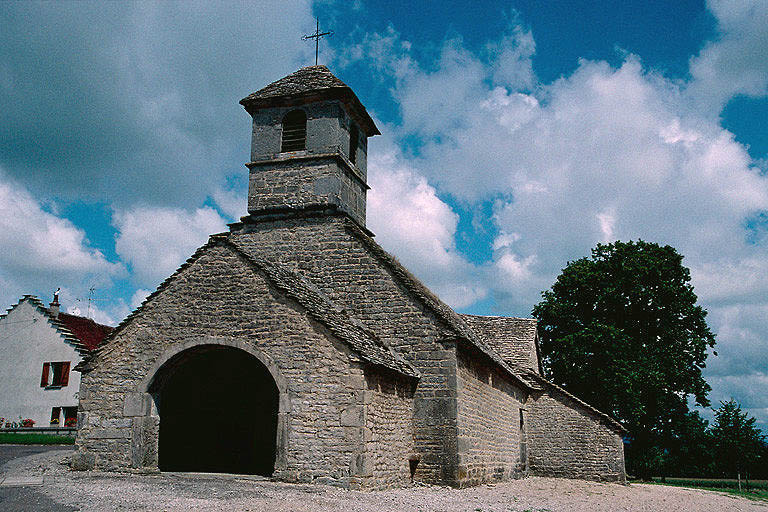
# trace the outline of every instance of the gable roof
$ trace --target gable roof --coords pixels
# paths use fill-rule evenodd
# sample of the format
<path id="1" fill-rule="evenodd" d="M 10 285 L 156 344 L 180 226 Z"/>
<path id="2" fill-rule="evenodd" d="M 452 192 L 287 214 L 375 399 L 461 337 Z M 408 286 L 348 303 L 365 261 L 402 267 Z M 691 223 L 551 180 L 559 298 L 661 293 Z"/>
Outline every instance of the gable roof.
<path id="1" fill-rule="evenodd" d="M 23 302 L 28 302 L 35 306 L 39 313 L 44 316 L 49 323 L 67 343 L 71 345 L 82 355 L 87 355 L 97 347 L 114 328 L 97 323 L 91 319 L 65 313 L 59 313 L 58 318 L 54 317 L 39 298 L 33 295 L 24 295 L 17 304 L 11 306 L 0 319 L 4 317 Z"/>
<path id="2" fill-rule="evenodd" d="M 571 400 L 575 403 L 595 416 L 606 425 L 621 435 L 629 433 L 626 428 L 614 418 L 583 401 L 560 386 L 529 370 L 524 373 L 525 378 L 529 379 L 532 385 L 536 389 L 548 389 L 564 396 Z"/>
<path id="3" fill-rule="evenodd" d="M 459 315 L 443 302 L 418 279 L 414 276 L 394 257 L 388 253 L 374 240 L 367 230 L 361 227 L 344 212 L 337 209 L 327 209 L 320 212 L 305 211 L 286 212 L 282 218 L 334 217 L 342 224 L 344 229 L 359 242 L 366 251 L 409 293 L 435 315 L 445 331 L 445 341 L 452 340 L 470 345 L 499 366 L 520 385 L 525 388 L 531 387 L 528 381 L 521 376 L 519 370 L 505 361 L 486 341 L 475 333 Z M 245 253 L 252 257 L 258 257 L 259 248 L 240 238 L 238 231 L 251 222 L 259 223 L 261 219 L 255 220 L 251 216 L 241 217 L 241 222 L 230 225 L 232 232 L 229 239 Z"/>
<path id="4" fill-rule="evenodd" d="M 517 366 L 540 373 L 540 366 L 537 342 L 537 319 L 496 316 L 484 316 L 461 314 L 461 318 L 508 362 Z"/>
<path id="5" fill-rule="evenodd" d="M 361 227 L 344 212 L 336 208 L 328 208 L 322 211 L 312 211 L 306 210 L 284 213 L 280 218 L 332 217 L 341 222 L 344 229 L 358 241 L 361 245 L 409 294 L 415 298 L 434 314 L 443 328 L 443 340 L 465 344 L 487 357 L 500 367 L 521 386 L 527 389 L 531 388 L 530 382 L 520 375 L 520 370 L 506 362 L 503 358 L 469 327 L 463 319 L 414 276 L 396 259 L 375 242 L 367 230 Z M 249 256 L 258 257 L 260 248 L 239 235 L 239 231 L 247 224 L 260 222 L 264 219 L 247 216 L 241 218 L 241 222 L 229 225 L 231 229 L 230 240 Z"/>
<path id="6" fill-rule="evenodd" d="M 350 87 L 333 75 L 327 67 L 322 65 L 316 65 L 302 68 L 293 73 L 274 82 L 242 99 L 240 103 L 252 115 L 257 109 L 283 106 L 298 105 L 319 99 L 335 99 L 343 102 L 368 136 L 379 135 L 380 132 L 362 104 Z"/>
<path id="7" fill-rule="evenodd" d="M 140 315 L 146 304 L 163 291 L 182 272 L 194 263 L 210 248 L 216 246 L 225 246 L 237 254 L 258 271 L 266 276 L 267 280 L 280 291 L 300 304 L 306 311 L 309 316 L 329 329 L 333 335 L 346 344 L 364 360 L 371 364 L 387 368 L 409 377 L 418 378 L 419 374 L 417 370 L 385 344 L 359 320 L 350 315 L 348 311 L 335 304 L 318 288 L 305 278 L 274 263 L 246 253 L 228 240 L 228 234 L 210 235 L 208 243 L 201 247 L 151 294 L 129 315 L 117 326 L 90 359 L 76 366 L 76 370 L 87 372 L 95 367 L 95 359 L 104 349 L 108 350 L 111 342 L 133 318 Z"/>
<path id="8" fill-rule="evenodd" d="M 615 419 L 578 398 L 559 386 L 549 381 L 537 373 L 531 370 L 506 361 L 492 348 L 465 322 L 467 315 L 459 315 L 437 297 L 421 282 L 400 264 L 398 260 L 389 254 L 380 246 L 361 228 L 344 213 L 340 212 L 343 217 L 345 228 L 363 242 L 368 249 L 379 258 L 402 283 L 409 290 L 428 307 L 462 340 L 488 357 L 496 363 L 512 377 L 529 390 L 540 390 L 549 389 L 569 398 L 575 403 L 596 416 L 605 424 L 620 434 L 626 434 L 627 430 Z"/>
<path id="9" fill-rule="evenodd" d="M 336 88 L 349 88 L 345 83 L 332 74 L 326 66 L 322 65 L 315 65 L 302 68 L 268 85 L 244 98 L 241 103 L 255 100 L 287 96 L 294 96 L 308 93 Z"/>
<path id="10" fill-rule="evenodd" d="M 344 225 L 347 230 L 362 242 L 367 249 L 400 281 L 402 285 L 434 313 L 454 335 L 482 353 L 503 369 L 510 376 L 520 384 L 527 388 L 531 387 L 530 382 L 522 376 L 519 370 L 507 362 L 481 337 L 467 324 L 462 317 L 441 300 L 418 279 L 412 274 L 394 257 L 388 253 L 354 222 L 345 216 Z"/>

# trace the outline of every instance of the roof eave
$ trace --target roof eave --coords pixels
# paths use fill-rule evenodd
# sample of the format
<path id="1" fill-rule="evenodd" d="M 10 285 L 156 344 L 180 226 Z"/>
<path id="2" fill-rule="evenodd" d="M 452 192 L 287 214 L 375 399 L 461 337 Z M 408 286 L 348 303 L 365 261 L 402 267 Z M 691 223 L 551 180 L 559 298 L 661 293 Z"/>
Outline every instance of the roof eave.
<path id="1" fill-rule="evenodd" d="M 321 100 L 340 100 L 346 105 L 349 112 L 357 121 L 368 137 L 381 134 L 379 130 L 363 105 L 351 89 L 346 86 L 337 86 L 291 94 L 260 97 L 255 93 L 240 100 L 240 103 L 251 116 L 257 111 L 266 108 L 297 106 Z"/>

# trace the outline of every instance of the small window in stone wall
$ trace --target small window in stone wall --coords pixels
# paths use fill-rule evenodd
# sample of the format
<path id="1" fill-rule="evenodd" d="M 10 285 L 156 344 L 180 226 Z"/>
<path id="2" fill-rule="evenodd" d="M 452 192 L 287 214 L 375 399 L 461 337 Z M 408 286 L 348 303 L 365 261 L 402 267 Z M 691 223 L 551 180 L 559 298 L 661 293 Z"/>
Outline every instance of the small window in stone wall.
<path id="1" fill-rule="evenodd" d="M 520 430 L 523 431 L 524 429 L 524 413 L 523 409 L 519 409 L 519 420 Z"/>
<path id="2" fill-rule="evenodd" d="M 352 163 L 356 163 L 356 155 L 358 147 L 359 133 L 357 126 L 353 122 L 351 125 L 350 131 L 349 154 L 349 158 Z"/>
<path id="3" fill-rule="evenodd" d="M 306 135 L 307 117 L 303 110 L 294 110 L 287 113 L 283 119 L 282 126 L 282 133 L 281 152 L 285 152 L 300 151 L 306 149 Z"/>
<path id="4" fill-rule="evenodd" d="M 45 388 L 64 387 L 68 385 L 70 369 L 70 361 L 64 362 L 47 362 L 43 363 L 41 382 L 40 386 Z"/>

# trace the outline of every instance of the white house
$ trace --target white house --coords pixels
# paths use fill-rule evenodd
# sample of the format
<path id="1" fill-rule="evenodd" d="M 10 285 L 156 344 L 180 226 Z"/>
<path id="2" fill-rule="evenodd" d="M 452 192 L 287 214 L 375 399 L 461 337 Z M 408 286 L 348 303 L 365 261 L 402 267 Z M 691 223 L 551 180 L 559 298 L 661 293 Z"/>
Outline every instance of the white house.
<path id="1" fill-rule="evenodd" d="M 97 346 L 112 329 L 87 318 L 59 312 L 58 296 L 54 295 L 54 300 L 47 309 L 36 296 L 25 295 L 0 318 L 0 417 L 4 418 L 6 423 L 19 423 L 19 418 L 34 420 L 34 427 L 61 426 L 75 426 L 77 415 L 78 393 L 80 382 L 80 373 L 72 371 L 82 358 Z"/>

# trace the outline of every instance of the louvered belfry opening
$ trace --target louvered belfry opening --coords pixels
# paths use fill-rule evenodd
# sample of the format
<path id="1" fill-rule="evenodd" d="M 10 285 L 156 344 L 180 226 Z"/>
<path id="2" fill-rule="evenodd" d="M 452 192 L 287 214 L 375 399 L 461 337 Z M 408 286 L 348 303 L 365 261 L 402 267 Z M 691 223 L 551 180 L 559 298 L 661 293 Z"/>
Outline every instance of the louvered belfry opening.
<path id="1" fill-rule="evenodd" d="M 358 145 L 359 133 L 358 129 L 356 125 L 352 124 L 350 131 L 349 157 L 349 159 L 352 163 L 356 163 L 356 157 Z"/>
<path id="2" fill-rule="evenodd" d="M 306 130 L 307 120 L 305 112 L 301 110 L 293 110 L 286 114 L 282 123 L 282 137 L 281 152 L 300 151 L 306 149 Z"/>

